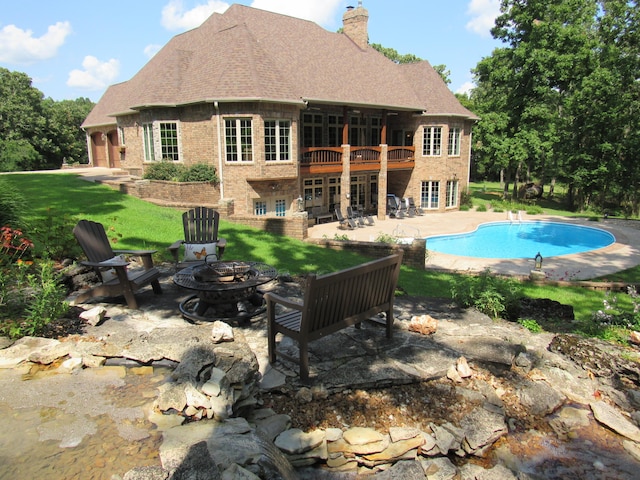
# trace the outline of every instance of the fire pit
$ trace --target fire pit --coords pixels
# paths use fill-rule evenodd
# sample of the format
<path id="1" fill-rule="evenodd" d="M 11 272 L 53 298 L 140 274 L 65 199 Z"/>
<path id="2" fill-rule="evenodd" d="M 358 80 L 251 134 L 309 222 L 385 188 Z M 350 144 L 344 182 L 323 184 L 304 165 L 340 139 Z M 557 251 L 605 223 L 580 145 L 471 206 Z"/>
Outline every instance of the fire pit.
<path id="1" fill-rule="evenodd" d="M 179 308 L 183 316 L 191 321 L 198 322 L 218 320 L 236 320 L 240 323 L 248 323 L 250 318 L 265 311 L 263 296 L 258 287 L 276 278 L 277 272 L 275 268 L 266 264 L 258 262 L 234 261 L 217 261 L 188 267 L 176 273 L 173 280 L 176 285 L 197 292 L 179 304 Z"/>

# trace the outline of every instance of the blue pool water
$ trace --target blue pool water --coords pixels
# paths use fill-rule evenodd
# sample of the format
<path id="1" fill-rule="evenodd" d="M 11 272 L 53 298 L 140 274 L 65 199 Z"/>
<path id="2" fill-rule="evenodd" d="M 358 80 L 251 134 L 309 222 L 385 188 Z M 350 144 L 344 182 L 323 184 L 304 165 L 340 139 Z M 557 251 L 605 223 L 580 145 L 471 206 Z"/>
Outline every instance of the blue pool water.
<path id="1" fill-rule="evenodd" d="M 480 258 L 502 258 L 507 259 L 532 258 L 539 252 L 544 258 L 562 255 L 580 253 L 601 248 L 615 243 L 615 237 L 608 232 L 597 228 L 552 222 L 532 221 L 526 221 L 517 223 L 505 222 L 488 223 L 481 225 L 473 232 L 463 234 L 436 236 L 427 238 L 426 243 L 427 250 L 455 255 Z"/>

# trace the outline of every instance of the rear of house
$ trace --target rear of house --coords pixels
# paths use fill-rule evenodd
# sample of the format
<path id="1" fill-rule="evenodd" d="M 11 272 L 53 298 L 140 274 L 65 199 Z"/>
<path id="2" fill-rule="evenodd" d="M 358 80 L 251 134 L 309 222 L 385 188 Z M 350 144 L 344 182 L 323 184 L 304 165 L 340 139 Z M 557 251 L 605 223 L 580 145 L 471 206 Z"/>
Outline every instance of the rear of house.
<path id="1" fill-rule="evenodd" d="M 239 215 L 286 217 L 306 211 L 327 214 L 351 206 L 385 219 L 387 194 L 413 198 L 425 212 L 441 212 L 459 207 L 460 194 L 468 185 L 472 126 L 478 118 L 462 106 L 427 61 L 399 66 L 368 45 L 368 11 L 361 6 L 348 8 L 343 17 L 343 33 L 330 33 L 312 22 L 234 4 L 223 14 L 214 14 L 199 27 L 175 37 L 130 80 L 110 87 L 83 123 L 88 139 L 91 164 L 124 169 L 139 176 L 154 162 L 169 161 L 190 165 L 203 162 L 215 166 L 220 180 L 218 202 L 233 205 L 232 211 Z"/>

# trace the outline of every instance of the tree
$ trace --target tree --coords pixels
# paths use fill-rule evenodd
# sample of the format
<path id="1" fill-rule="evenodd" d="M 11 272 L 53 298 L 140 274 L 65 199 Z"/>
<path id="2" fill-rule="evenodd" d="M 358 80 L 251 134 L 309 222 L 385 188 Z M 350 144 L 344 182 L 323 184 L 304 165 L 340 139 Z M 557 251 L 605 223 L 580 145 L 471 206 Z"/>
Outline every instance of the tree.
<path id="1" fill-rule="evenodd" d="M 480 116 L 495 123 L 479 127 L 480 141 L 484 149 L 479 162 L 495 163 L 505 174 L 507 180 L 512 179 L 514 196 L 518 190 L 518 182 L 524 178 L 528 181 L 534 175 L 544 182 L 554 182 L 557 176 L 567 179 L 567 173 L 554 154 L 558 140 L 558 129 L 567 93 L 579 82 L 589 68 L 592 55 L 594 24 L 597 7 L 597 0 L 503 0 L 500 14 L 492 31 L 493 37 L 503 41 L 508 46 L 494 50 L 491 56 L 481 60 L 474 71 L 478 87 L 472 95 Z"/>
<path id="2" fill-rule="evenodd" d="M 42 92 L 32 86 L 30 78 L 25 74 L 0 68 L 0 171 L 60 168 L 65 159 L 70 162 L 86 160 L 86 140 L 80 126 L 94 105 L 89 99 L 82 98 L 57 102 L 49 98 L 44 99 Z"/>
<path id="3" fill-rule="evenodd" d="M 400 54 L 393 48 L 384 47 L 380 44 L 370 44 L 370 46 L 394 62 L 400 64 L 413 63 L 422 61 L 424 60 L 413 54 Z M 447 85 L 451 84 L 450 75 L 450 70 L 447 69 L 446 65 L 434 65 L 433 67 Z"/>
<path id="4" fill-rule="evenodd" d="M 90 112 L 94 105 L 88 98 L 79 98 L 75 100 L 64 100 L 57 102 L 47 98 L 44 102 L 44 106 L 47 113 L 47 130 L 51 132 L 49 137 L 51 141 L 47 157 L 50 168 L 59 168 L 64 161 L 71 163 L 88 163 L 85 133 L 79 127 Z"/>

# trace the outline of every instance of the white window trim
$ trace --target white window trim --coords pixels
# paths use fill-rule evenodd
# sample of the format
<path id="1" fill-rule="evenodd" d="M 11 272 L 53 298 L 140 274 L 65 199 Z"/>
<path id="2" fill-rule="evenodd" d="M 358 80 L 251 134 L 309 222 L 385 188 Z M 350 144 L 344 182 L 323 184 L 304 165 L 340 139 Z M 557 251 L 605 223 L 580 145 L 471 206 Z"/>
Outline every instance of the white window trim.
<path id="1" fill-rule="evenodd" d="M 443 149 L 443 127 L 439 125 L 423 125 L 422 146 L 422 157 L 441 157 Z M 434 134 L 436 129 L 440 129 L 440 135 L 439 152 L 434 154 L 435 148 L 435 136 Z M 430 137 L 430 142 L 429 147 L 430 153 L 426 153 L 426 144 L 425 139 L 427 130 L 431 132 Z"/>
<path id="2" fill-rule="evenodd" d="M 274 160 L 266 160 L 266 134 L 265 137 L 265 162 L 272 165 L 278 163 L 276 164 L 290 163 L 293 161 L 292 148 L 292 141 L 293 121 L 289 119 L 274 119 L 264 119 L 265 127 L 267 122 L 275 122 L 276 153 L 275 151 L 276 159 Z M 281 122 L 288 122 L 288 158 L 284 160 L 280 159 L 281 150 L 280 133 Z"/>
<path id="3" fill-rule="evenodd" d="M 224 156 L 225 164 L 230 165 L 246 165 L 255 163 L 256 154 L 255 147 L 255 136 L 254 119 L 250 116 L 240 116 L 236 117 L 227 117 L 223 118 L 224 126 Z M 243 160 L 241 136 L 241 128 L 240 121 L 249 121 L 251 125 L 251 160 Z M 227 146 L 227 140 L 226 127 L 227 121 L 235 121 L 236 149 L 236 155 L 238 159 L 235 161 L 228 159 Z"/>
<path id="4" fill-rule="evenodd" d="M 448 140 L 447 144 L 448 144 L 447 150 L 448 156 L 459 157 L 461 154 L 462 128 L 454 126 L 449 128 Z"/>

